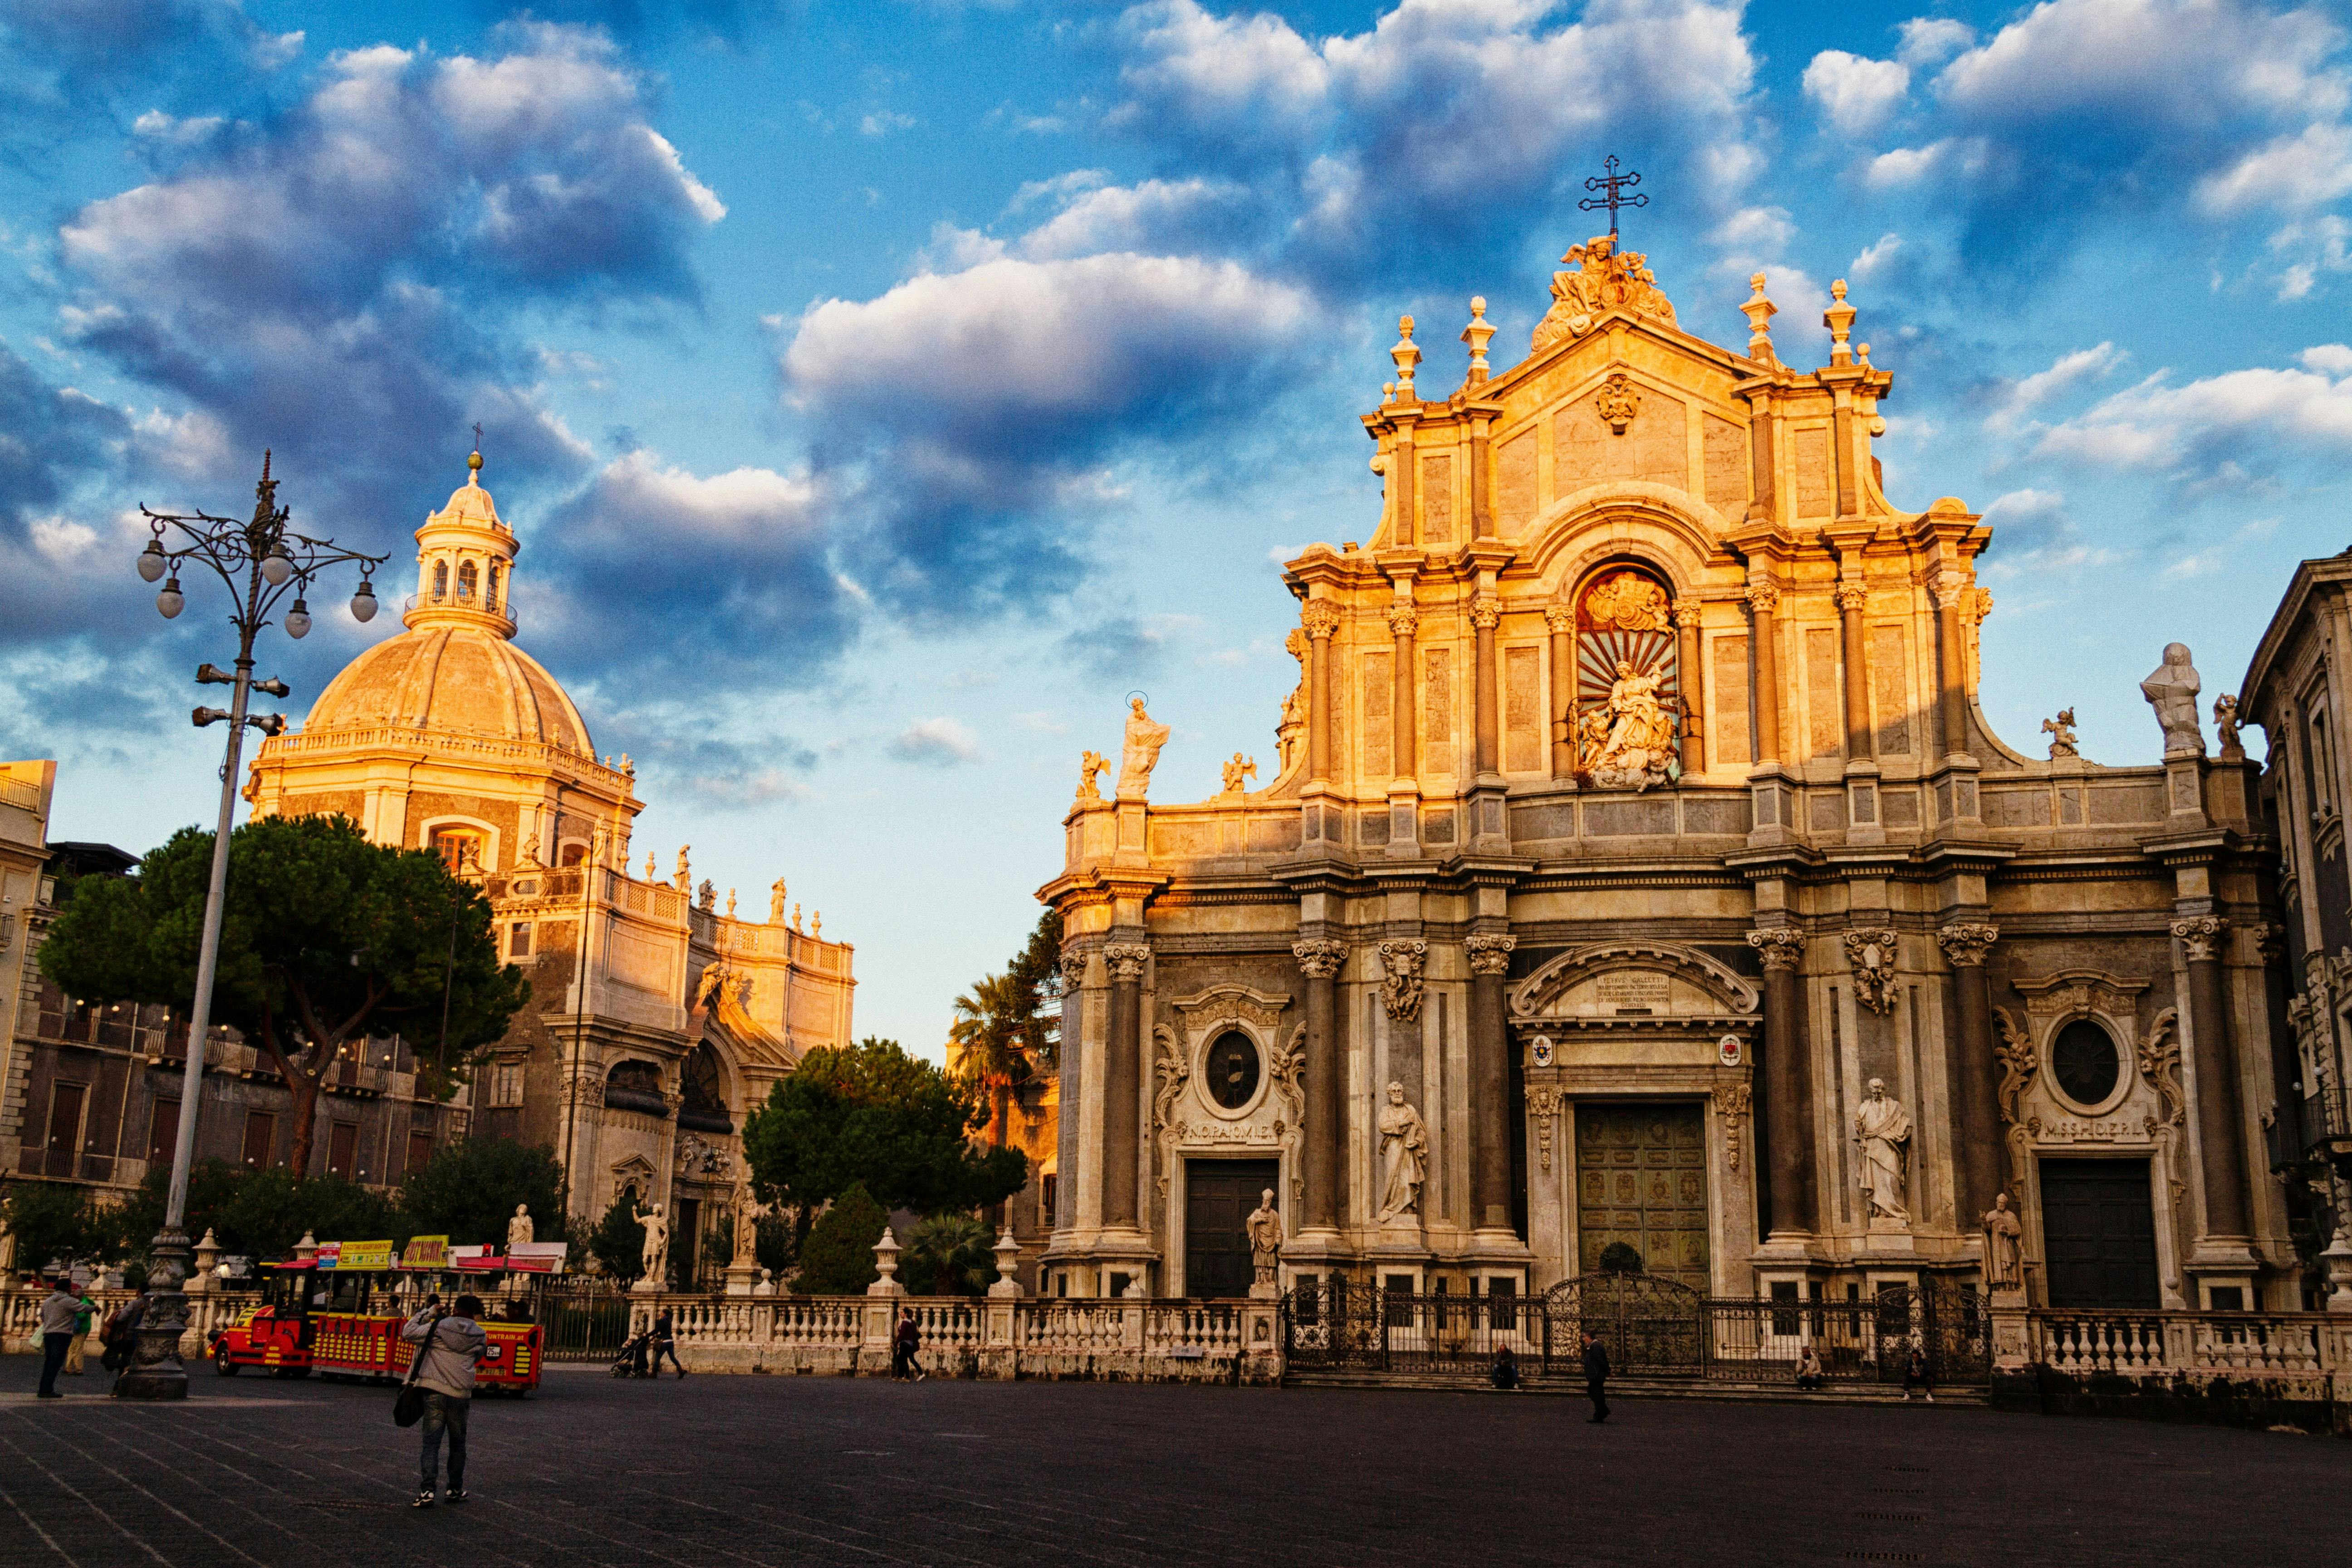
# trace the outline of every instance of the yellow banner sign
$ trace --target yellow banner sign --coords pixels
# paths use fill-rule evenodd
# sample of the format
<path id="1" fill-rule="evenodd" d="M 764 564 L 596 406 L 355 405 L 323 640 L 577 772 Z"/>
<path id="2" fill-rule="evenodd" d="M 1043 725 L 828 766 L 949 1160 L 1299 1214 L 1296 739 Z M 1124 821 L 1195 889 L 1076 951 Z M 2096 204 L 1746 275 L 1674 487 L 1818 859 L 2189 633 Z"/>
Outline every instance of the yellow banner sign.
<path id="1" fill-rule="evenodd" d="M 394 1243 L 387 1239 L 380 1241 L 353 1242 L 346 1241 L 340 1244 L 335 1267 L 341 1270 L 376 1270 L 392 1268 Z"/>
<path id="2" fill-rule="evenodd" d="M 413 1237 L 409 1241 L 402 1256 L 400 1267 L 405 1269 L 438 1269 L 449 1267 L 449 1237 L 446 1235 Z"/>

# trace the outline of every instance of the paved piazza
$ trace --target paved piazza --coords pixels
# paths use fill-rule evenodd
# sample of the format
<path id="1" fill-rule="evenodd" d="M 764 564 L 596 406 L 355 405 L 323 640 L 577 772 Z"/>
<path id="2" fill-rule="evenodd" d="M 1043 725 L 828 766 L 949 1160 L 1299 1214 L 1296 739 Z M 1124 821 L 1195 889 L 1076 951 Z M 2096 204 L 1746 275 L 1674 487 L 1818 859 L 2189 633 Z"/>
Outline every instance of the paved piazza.
<path id="1" fill-rule="evenodd" d="M 953 1563 L 1349 1564 L 1530 1563 L 2342 1564 L 2341 1513 L 2352 1446 L 2332 1438 L 1940 1408 L 1843 1408 L 1622 1401 L 1607 1426 L 1588 1426 L 1580 1400 L 1553 1397 L 1104 1384 L 697 1376 L 649 1384 L 566 1370 L 527 1403 L 480 1401 L 473 1417 L 469 1506 L 411 1510 L 416 1437 L 391 1425 L 388 1390 L 204 1375 L 189 1406 L 143 1409 L 86 1395 L 36 1405 L 33 1357 L 0 1361 L 0 1564 L 530 1564 Z"/>

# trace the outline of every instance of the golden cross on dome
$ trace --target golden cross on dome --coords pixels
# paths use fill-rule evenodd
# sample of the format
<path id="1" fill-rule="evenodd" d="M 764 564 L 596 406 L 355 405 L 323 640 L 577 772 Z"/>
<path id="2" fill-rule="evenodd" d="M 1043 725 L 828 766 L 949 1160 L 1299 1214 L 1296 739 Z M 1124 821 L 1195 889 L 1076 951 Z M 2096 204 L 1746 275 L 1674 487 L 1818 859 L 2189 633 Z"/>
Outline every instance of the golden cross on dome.
<path id="1" fill-rule="evenodd" d="M 1579 210 L 1608 210 L 1611 219 L 1610 236 L 1613 238 L 1618 235 L 1618 212 L 1621 207 L 1642 207 L 1647 205 L 1647 195 L 1626 195 L 1622 194 L 1638 184 L 1642 176 L 1636 172 L 1619 174 L 1619 159 L 1612 153 L 1604 162 L 1605 174 L 1588 178 L 1584 186 L 1589 190 L 1604 192 L 1602 196 L 1580 199 Z"/>

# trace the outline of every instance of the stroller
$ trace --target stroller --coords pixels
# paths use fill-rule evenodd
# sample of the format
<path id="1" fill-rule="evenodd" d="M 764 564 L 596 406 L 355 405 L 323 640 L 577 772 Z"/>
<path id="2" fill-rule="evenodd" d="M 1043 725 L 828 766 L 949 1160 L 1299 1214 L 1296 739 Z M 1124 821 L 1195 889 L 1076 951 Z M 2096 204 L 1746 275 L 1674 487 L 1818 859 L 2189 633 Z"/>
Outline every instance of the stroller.
<path id="1" fill-rule="evenodd" d="M 610 1375 L 616 1378 L 638 1377 L 643 1378 L 654 1376 L 650 1364 L 653 1336 L 650 1327 L 631 1336 L 618 1351 L 610 1367 Z"/>

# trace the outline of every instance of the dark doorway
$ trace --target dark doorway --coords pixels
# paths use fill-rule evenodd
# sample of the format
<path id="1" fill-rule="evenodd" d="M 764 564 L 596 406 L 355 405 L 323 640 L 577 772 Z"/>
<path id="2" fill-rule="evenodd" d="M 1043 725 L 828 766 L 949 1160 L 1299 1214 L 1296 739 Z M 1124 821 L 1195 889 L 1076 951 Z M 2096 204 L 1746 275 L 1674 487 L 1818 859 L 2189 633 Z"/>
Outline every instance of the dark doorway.
<path id="1" fill-rule="evenodd" d="M 667 1264 L 677 1289 L 690 1291 L 697 1288 L 699 1257 L 700 1199 L 678 1198 L 674 1205 Z"/>
<path id="2" fill-rule="evenodd" d="M 59 1083 L 54 1086 L 44 1173 L 50 1177 L 71 1178 L 76 1173 L 86 1090 L 84 1085 Z"/>
<path id="3" fill-rule="evenodd" d="M 1247 1215 L 1259 1205 L 1265 1189 L 1279 1189 L 1279 1168 L 1276 1160 L 1188 1160 L 1186 1169 L 1185 1282 L 1187 1294 L 1193 1297 L 1235 1298 L 1247 1296 L 1253 1279 L 1251 1251 L 1245 1224 Z"/>
<path id="4" fill-rule="evenodd" d="M 2044 1159 L 2040 1163 L 2041 1201 L 2050 1305 L 2066 1308 L 2155 1309 L 2160 1304 L 2149 1163 L 2146 1159 Z"/>

